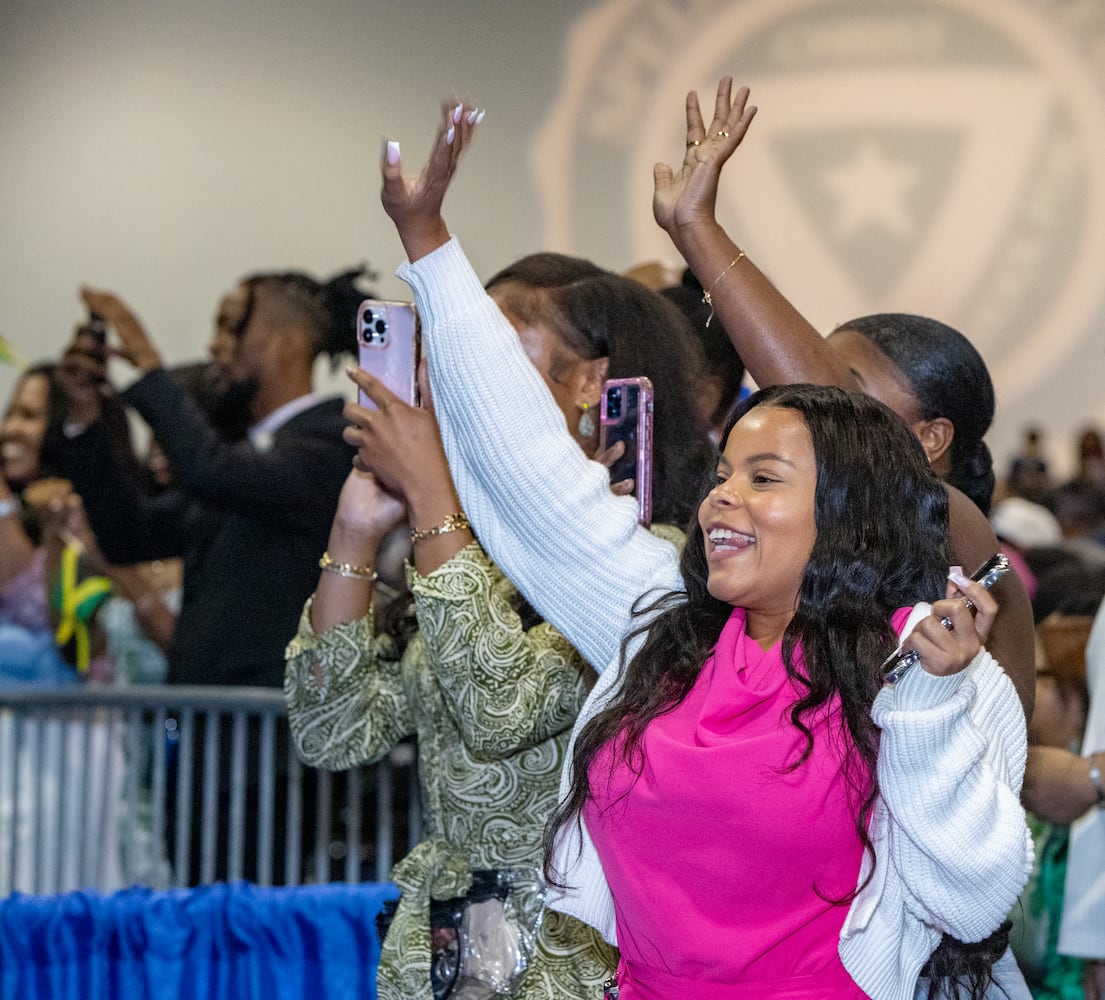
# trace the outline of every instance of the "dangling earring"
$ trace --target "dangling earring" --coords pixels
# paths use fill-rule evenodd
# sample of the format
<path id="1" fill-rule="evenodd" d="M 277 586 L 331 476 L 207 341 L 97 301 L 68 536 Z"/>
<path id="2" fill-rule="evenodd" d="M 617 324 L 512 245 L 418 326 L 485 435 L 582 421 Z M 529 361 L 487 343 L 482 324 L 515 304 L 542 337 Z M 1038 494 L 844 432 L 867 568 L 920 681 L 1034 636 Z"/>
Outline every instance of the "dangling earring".
<path id="1" fill-rule="evenodd" d="M 585 402 L 582 405 L 582 412 L 579 418 L 577 428 L 581 437 L 586 438 L 590 438 L 594 436 L 595 432 L 595 423 L 593 417 L 590 413 L 590 405 Z"/>

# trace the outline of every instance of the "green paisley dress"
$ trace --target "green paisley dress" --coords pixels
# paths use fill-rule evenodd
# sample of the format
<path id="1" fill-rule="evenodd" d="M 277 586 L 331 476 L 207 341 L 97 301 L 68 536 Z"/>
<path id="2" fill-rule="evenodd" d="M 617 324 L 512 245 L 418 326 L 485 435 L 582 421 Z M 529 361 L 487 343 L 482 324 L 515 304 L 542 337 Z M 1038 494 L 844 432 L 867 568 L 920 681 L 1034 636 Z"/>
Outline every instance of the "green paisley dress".
<path id="1" fill-rule="evenodd" d="M 518 593 L 474 541 L 427 577 L 407 568 L 419 629 L 402 652 L 388 635 L 376 635 L 372 615 L 316 635 L 309 624 L 310 599 L 288 650 L 284 687 L 292 732 L 301 758 L 310 765 L 336 771 L 377 761 L 405 737 L 417 736 L 425 839 L 393 868 L 392 877 L 402 892 L 399 908 L 383 944 L 377 984 L 380 1000 L 431 1000 L 429 900 L 454 898 L 469 889 L 471 870 L 523 866 L 541 867 L 543 825 L 556 805 L 562 761 L 572 725 L 595 679 L 594 671 L 558 632 L 545 622 L 526 630 L 517 612 Z M 585 1000 L 602 997 L 601 983 L 616 969 L 617 954 L 591 927 L 551 910 L 544 914 L 531 964 L 514 996 L 523 1000 L 552 997 Z M 681 546 L 683 533 L 668 526 L 653 526 L 654 533 Z"/>

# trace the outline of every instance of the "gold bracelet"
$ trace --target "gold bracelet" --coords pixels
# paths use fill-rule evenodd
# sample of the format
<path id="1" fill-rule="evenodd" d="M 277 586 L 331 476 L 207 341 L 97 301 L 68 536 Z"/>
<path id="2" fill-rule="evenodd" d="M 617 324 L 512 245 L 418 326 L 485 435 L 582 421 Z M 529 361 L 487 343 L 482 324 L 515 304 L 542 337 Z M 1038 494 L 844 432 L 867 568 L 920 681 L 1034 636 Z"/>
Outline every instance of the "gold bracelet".
<path id="1" fill-rule="evenodd" d="M 708 328 L 714 316 L 714 308 L 712 300 L 712 291 L 727 273 L 741 260 L 746 256 L 744 251 L 740 250 L 737 255 L 717 277 L 711 285 L 709 289 L 704 289 L 702 302 L 710 306 L 710 313 L 704 325 Z"/>
<path id="2" fill-rule="evenodd" d="M 346 563 L 339 563 L 326 551 L 319 560 L 318 566 L 321 570 L 333 573 L 348 578 L 362 580 L 369 583 L 375 582 L 379 575 L 369 566 Z"/>
<path id="3" fill-rule="evenodd" d="M 413 545 L 428 538 L 460 530 L 471 530 L 471 525 L 466 515 L 462 511 L 446 515 L 441 524 L 432 528 L 420 530 L 416 529 L 411 530 L 410 536 Z"/>

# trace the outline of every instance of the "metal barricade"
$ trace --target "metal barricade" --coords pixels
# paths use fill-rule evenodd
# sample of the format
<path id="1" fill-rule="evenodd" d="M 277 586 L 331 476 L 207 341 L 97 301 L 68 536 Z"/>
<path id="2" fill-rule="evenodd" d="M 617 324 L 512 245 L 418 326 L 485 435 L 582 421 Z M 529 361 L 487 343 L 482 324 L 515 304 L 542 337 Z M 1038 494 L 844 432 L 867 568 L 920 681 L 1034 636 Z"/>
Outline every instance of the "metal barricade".
<path id="1" fill-rule="evenodd" d="M 243 878 L 261 885 L 294 885 L 303 882 L 386 881 L 392 863 L 421 838 L 421 822 L 413 746 L 401 745 L 378 764 L 334 774 L 301 765 L 290 742 L 282 693 L 273 689 L 167 686 L 114 687 L 89 685 L 75 688 L 0 692 L 0 896 L 11 892 L 54 893 L 80 888 L 110 891 L 127 885 L 186 886 Z"/>

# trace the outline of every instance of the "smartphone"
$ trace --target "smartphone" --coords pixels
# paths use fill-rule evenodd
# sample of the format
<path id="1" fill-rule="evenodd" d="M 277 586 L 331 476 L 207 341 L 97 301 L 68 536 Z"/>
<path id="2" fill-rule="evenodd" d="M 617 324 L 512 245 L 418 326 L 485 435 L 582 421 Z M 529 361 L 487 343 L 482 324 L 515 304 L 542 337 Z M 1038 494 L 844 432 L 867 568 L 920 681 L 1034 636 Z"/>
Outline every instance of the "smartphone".
<path id="1" fill-rule="evenodd" d="M 618 441 L 625 442 L 624 454 L 610 467 L 610 482 L 615 483 L 630 479 L 634 481 L 633 494 L 638 501 L 639 521 L 642 525 L 649 525 L 652 517 L 652 460 L 654 399 L 652 382 L 646 377 L 608 379 L 603 384 L 600 411 L 600 451 L 610 448 Z"/>
<path id="2" fill-rule="evenodd" d="M 98 313 L 90 310 L 88 319 L 84 327 L 84 332 L 88 333 L 100 345 L 104 345 L 106 342 L 107 331 L 105 318 Z"/>
<path id="3" fill-rule="evenodd" d="M 419 404 L 417 377 L 420 346 L 419 325 L 414 304 L 410 302 L 369 299 L 362 301 L 358 309 L 356 324 L 359 367 L 377 378 L 403 401 L 415 407 Z M 358 394 L 360 404 L 371 409 L 378 408 L 362 391 Z"/>
<path id="4" fill-rule="evenodd" d="M 981 584 L 988 592 L 1010 568 L 1010 561 L 1004 553 L 998 552 L 987 560 L 971 574 L 970 579 Z M 890 655 L 882 665 L 881 670 L 884 683 L 889 684 L 895 683 L 920 660 L 915 650 L 898 650 Z M 964 598 L 971 612 L 975 613 L 974 605 Z M 945 621 L 950 628 L 950 618 Z"/>

